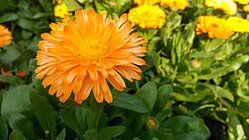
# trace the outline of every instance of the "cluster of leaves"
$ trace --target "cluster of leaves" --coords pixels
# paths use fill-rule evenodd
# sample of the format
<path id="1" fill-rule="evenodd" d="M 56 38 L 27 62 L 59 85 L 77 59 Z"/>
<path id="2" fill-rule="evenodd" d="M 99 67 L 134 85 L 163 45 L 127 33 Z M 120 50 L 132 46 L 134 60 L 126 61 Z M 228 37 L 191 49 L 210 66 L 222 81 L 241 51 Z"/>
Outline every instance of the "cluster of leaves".
<path id="1" fill-rule="evenodd" d="M 0 50 L 0 66 L 6 70 L 11 70 L 13 76 L 0 75 L 0 109 L 1 113 L 0 120 L 0 138 L 14 140 L 31 139 L 49 139 L 53 140 L 72 139 L 88 140 L 109 139 L 131 139 L 135 140 L 152 139 L 187 140 L 224 139 L 246 139 L 249 135 L 249 126 L 247 120 L 249 116 L 249 72 L 248 68 L 249 54 L 248 49 L 249 43 L 248 34 L 235 34 L 231 39 L 210 39 L 205 35 L 195 35 L 196 20 L 200 15 L 209 14 L 217 14 L 217 12 L 205 7 L 202 0 L 191 0 L 189 7 L 183 11 L 171 10 L 164 7 L 167 17 L 165 25 L 162 29 L 137 29 L 142 36 L 149 41 L 147 47 L 149 52 L 145 58 L 149 66 L 142 67 L 143 71 L 143 80 L 132 83 L 126 82 L 127 86 L 126 90 L 121 93 L 115 90 L 112 91 L 114 100 L 113 104 L 104 104 L 98 105 L 99 111 L 91 107 L 97 106 L 91 97 L 81 105 L 77 105 L 72 99 L 61 105 L 56 97 L 48 95 L 48 91 L 42 87 L 41 82 L 35 78 L 34 70 L 36 66 L 35 56 L 38 49 L 37 44 L 40 39 L 40 33 L 49 32 L 49 23 L 58 20 L 54 18 L 51 1 L 13 0 L 0 0 L 0 24 L 3 24 L 11 30 L 14 38 L 11 45 L 7 46 Z M 74 10 L 83 8 L 88 9 L 93 7 L 98 13 L 104 10 L 108 11 L 108 16 L 117 17 L 135 6 L 132 0 L 64 0 L 71 14 Z M 25 70 L 27 74 L 25 78 L 18 78 L 14 73 L 19 70 Z"/>

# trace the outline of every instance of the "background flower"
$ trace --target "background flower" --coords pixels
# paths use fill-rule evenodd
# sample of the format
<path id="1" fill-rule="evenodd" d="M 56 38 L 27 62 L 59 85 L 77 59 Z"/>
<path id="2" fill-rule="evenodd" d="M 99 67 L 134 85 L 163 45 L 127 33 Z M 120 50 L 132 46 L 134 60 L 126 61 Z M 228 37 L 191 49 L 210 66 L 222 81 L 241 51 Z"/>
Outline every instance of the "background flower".
<path id="1" fill-rule="evenodd" d="M 64 4 L 58 4 L 60 5 L 56 5 L 54 8 L 54 15 L 57 17 L 63 18 L 65 16 L 63 15 L 68 15 L 68 13 L 67 6 Z"/>
<path id="2" fill-rule="evenodd" d="M 208 36 L 211 38 L 225 38 L 225 39 L 230 37 L 233 33 L 233 31 L 230 26 L 232 24 L 228 24 L 225 19 L 220 18 L 213 16 L 200 16 L 198 19 L 196 28 L 196 32 L 197 34 L 208 33 Z"/>
<path id="3" fill-rule="evenodd" d="M 237 12 L 237 6 L 235 2 L 232 1 L 234 0 L 206 0 L 205 3 L 205 4 L 207 7 L 211 7 L 215 9 L 224 11 L 226 14 L 233 15 Z"/>
<path id="4" fill-rule="evenodd" d="M 243 12 L 244 11 L 249 13 L 249 5 L 245 5 L 243 8 Z"/>
<path id="5" fill-rule="evenodd" d="M 149 5 L 153 5 L 160 2 L 160 0 L 134 0 L 134 4 L 135 3 L 139 5 L 148 4 Z"/>
<path id="6" fill-rule="evenodd" d="M 187 1 L 185 0 L 161 0 L 160 4 L 163 6 L 165 6 L 171 8 L 176 8 L 182 10 L 184 10 L 188 5 Z"/>
<path id="7" fill-rule="evenodd" d="M 10 31 L 2 25 L 0 25 L 0 48 L 1 48 L 5 45 L 9 45 L 10 44 L 12 39 L 12 35 Z"/>
<path id="8" fill-rule="evenodd" d="M 129 11 L 128 18 L 133 24 L 137 24 L 142 28 L 154 28 L 154 29 L 158 28 L 162 28 L 165 22 L 166 15 L 162 9 L 161 10 L 159 6 L 146 5 L 143 5 L 133 8 Z"/>
<path id="9" fill-rule="evenodd" d="M 249 20 L 241 18 L 242 17 L 231 16 L 233 17 L 229 17 L 227 20 L 228 24 L 230 24 L 231 29 L 235 32 L 246 33 L 244 32 L 249 32 Z"/>

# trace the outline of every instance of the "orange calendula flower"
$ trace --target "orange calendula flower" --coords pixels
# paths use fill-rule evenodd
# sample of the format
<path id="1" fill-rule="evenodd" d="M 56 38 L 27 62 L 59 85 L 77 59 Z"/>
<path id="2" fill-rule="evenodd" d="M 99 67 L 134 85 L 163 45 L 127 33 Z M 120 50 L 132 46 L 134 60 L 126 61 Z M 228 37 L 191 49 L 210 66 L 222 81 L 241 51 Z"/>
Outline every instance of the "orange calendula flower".
<path id="1" fill-rule="evenodd" d="M 188 5 L 188 2 L 185 0 L 161 0 L 160 4 L 163 6 L 165 6 L 171 8 L 176 8 L 180 10 L 184 10 Z"/>
<path id="2" fill-rule="evenodd" d="M 237 2 L 244 5 L 249 3 L 249 0 L 234 0 L 232 1 Z"/>
<path id="3" fill-rule="evenodd" d="M 245 19 L 244 19 L 240 17 L 232 16 L 234 17 L 230 17 L 227 19 L 227 23 L 230 24 L 231 29 L 235 32 L 246 33 L 244 32 L 249 32 L 249 20 Z"/>
<path id="4" fill-rule="evenodd" d="M 0 25 L 0 48 L 1 48 L 5 45 L 9 45 L 10 44 L 12 39 L 12 35 L 10 31 L 2 25 Z"/>
<path id="5" fill-rule="evenodd" d="M 206 6 L 209 7 L 219 10 L 221 10 L 225 12 L 226 14 L 230 15 L 234 15 L 237 11 L 237 7 L 236 3 L 232 0 L 206 0 L 205 3 Z"/>
<path id="6" fill-rule="evenodd" d="M 123 14 L 119 19 L 112 19 L 100 14 L 96 14 L 92 8 L 88 12 L 81 10 L 77 10 L 75 13 L 75 20 L 71 19 L 66 15 L 63 20 L 57 24 L 53 23 L 50 24 L 52 31 L 41 35 L 43 39 L 39 42 L 38 46 L 40 50 L 37 53 L 37 64 L 38 66 L 35 71 L 37 74 L 36 78 L 41 79 L 45 77 L 42 83 L 45 88 L 50 84 L 49 93 L 51 95 L 55 94 L 59 98 L 61 102 L 65 102 L 73 92 L 75 101 L 80 104 L 83 101 L 87 99 L 91 91 L 92 91 L 96 101 L 100 103 L 104 101 L 110 103 L 113 101 L 112 94 L 108 86 L 108 82 L 115 88 L 120 91 L 121 91 L 127 86 L 120 75 L 132 82 L 133 79 L 140 80 L 141 78 L 141 70 L 138 66 L 147 64 L 141 57 L 147 52 L 146 48 L 141 46 L 142 44 L 148 42 L 139 36 L 138 32 L 134 32 L 133 25 L 127 21 L 127 14 Z"/>
<path id="7" fill-rule="evenodd" d="M 249 5 L 245 5 L 243 8 L 243 12 L 244 11 L 249 13 Z"/>
<path id="8" fill-rule="evenodd" d="M 220 18 L 213 16 L 200 16 L 198 19 L 196 29 L 196 34 L 200 34 L 207 33 L 210 38 L 223 38 L 227 39 L 228 38 L 233 34 L 233 30 L 231 28 L 230 24 L 227 23 L 225 19 Z"/>
<path id="9" fill-rule="evenodd" d="M 159 8 L 159 6 L 146 5 L 143 5 L 133 8 L 129 11 L 128 18 L 133 24 L 137 24 L 142 28 L 154 28 L 154 29 L 158 28 L 162 28 L 165 22 L 166 15 L 163 10 Z"/>
<path id="10" fill-rule="evenodd" d="M 17 74 L 18 77 L 22 78 L 26 76 L 26 72 L 21 70 L 22 71 L 18 71 Z"/>
<path id="11" fill-rule="evenodd" d="M 5 72 L 3 68 L 1 68 L 1 74 L 3 75 L 12 76 L 12 75 L 11 71 L 9 71 Z"/>
<path id="12" fill-rule="evenodd" d="M 150 5 L 154 5 L 160 2 L 160 0 L 134 0 L 134 4 L 135 3 L 139 5 L 147 4 Z"/>
<path id="13" fill-rule="evenodd" d="M 59 4 L 61 5 L 56 5 L 54 8 L 54 15 L 57 17 L 63 18 L 65 16 L 63 15 L 68 15 L 68 13 L 67 6 L 64 4 Z"/>

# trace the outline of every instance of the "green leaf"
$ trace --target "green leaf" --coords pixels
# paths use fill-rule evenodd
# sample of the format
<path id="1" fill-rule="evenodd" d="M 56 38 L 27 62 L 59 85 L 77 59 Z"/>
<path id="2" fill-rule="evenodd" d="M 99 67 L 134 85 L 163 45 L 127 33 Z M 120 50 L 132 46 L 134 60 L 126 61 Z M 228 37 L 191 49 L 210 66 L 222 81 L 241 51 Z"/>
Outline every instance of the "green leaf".
<path id="1" fill-rule="evenodd" d="M 159 66 L 160 64 L 160 58 L 159 54 L 154 51 L 150 51 L 149 53 L 148 51 L 148 55 L 152 57 L 153 61 L 153 63 L 157 69 L 158 72 L 160 72 Z"/>
<path id="2" fill-rule="evenodd" d="M 161 112 L 157 113 L 156 118 L 159 122 L 161 122 L 165 120 L 166 118 L 171 116 L 172 112 L 172 110 L 170 109 L 163 109 Z"/>
<path id="3" fill-rule="evenodd" d="M 248 62 L 249 60 L 249 56 L 247 55 L 240 55 L 242 56 L 237 56 L 237 57 L 227 61 L 228 62 L 223 65 L 219 65 L 218 67 L 214 67 L 210 68 L 208 73 L 205 72 L 198 74 L 198 78 L 204 80 L 208 80 L 223 76 L 233 71 L 234 71 L 238 70 L 241 66 L 243 64 Z"/>
<path id="4" fill-rule="evenodd" d="M 10 137 L 9 140 L 27 140 L 22 134 L 21 132 L 17 130 L 13 130 L 11 134 L 10 133 Z"/>
<path id="5" fill-rule="evenodd" d="M 3 140 L 7 140 L 8 138 L 8 127 L 6 122 L 1 116 L 0 118 L 0 139 Z"/>
<path id="6" fill-rule="evenodd" d="M 36 135 L 35 135 L 33 126 L 31 121 L 25 116 L 19 113 L 14 113 L 16 114 L 11 115 L 9 119 L 8 120 L 10 126 L 14 131 L 14 129 L 19 131 L 29 140 L 34 140 L 36 139 Z"/>
<path id="7" fill-rule="evenodd" d="M 91 129 L 87 130 L 84 134 L 84 136 L 85 140 L 97 140 L 98 138 L 98 134 L 96 129 Z"/>
<path id="8" fill-rule="evenodd" d="M 223 88 L 219 86 L 215 86 L 210 84 L 202 84 L 205 86 L 211 89 L 214 95 L 219 98 L 225 98 L 231 101 L 234 101 L 234 99 L 233 95 L 230 91 Z"/>
<path id="9" fill-rule="evenodd" d="M 64 2 L 67 7 L 69 12 L 75 11 L 76 10 L 84 8 L 80 5 L 74 0 L 65 0 Z"/>
<path id="10" fill-rule="evenodd" d="M 2 55 L 0 57 L 0 61 L 1 61 L 6 64 L 9 64 L 17 59 L 20 55 L 20 51 L 15 47 L 11 45 L 7 47 L 6 48 L 6 52 Z"/>
<path id="11" fill-rule="evenodd" d="M 178 115 L 170 118 L 161 124 L 159 130 L 160 133 L 163 134 L 164 139 L 171 140 L 206 140 L 210 135 L 210 133 L 208 129 L 204 123 L 202 119 L 190 117 L 191 116 L 182 116 Z"/>
<path id="12" fill-rule="evenodd" d="M 52 105 L 51 104 L 47 99 L 46 96 L 41 96 L 36 92 L 30 92 L 30 99 L 32 106 L 34 112 L 39 121 L 40 124 L 45 134 L 45 130 L 47 135 L 47 131 L 49 135 L 50 140 L 51 139 L 55 139 L 56 135 L 56 120 Z"/>
<path id="13" fill-rule="evenodd" d="M 17 1 L 13 0 L 0 0 L 0 4 L 1 2 L 0 7 L 0 11 L 2 11 L 13 6 L 17 5 Z"/>
<path id="14" fill-rule="evenodd" d="M 151 111 L 152 110 L 156 100 L 157 96 L 157 91 L 156 84 L 153 82 L 147 82 L 144 86 L 143 84 L 143 88 L 142 86 L 135 95 L 135 96 L 139 97 L 147 104 L 148 108 Z"/>
<path id="15" fill-rule="evenodd" d="M 130 110 L 140 113 L 145 113 L 149 111 L 149 110 L 145 102 L 140 98 L 136 96 L 125 93 L 121 93 L 113 92 L 113 103 L 111 105 L 121 108 Z"/>
<path id="16" fill-rule="evenodd" d="M 30 114 L 31 108 L 31 104 L 29 98 L 29 93 L 30 87 L 27 85 L 20 85 L 16 87 L 9 90 L 4 93 L 3 98 L 1 112 L 2 117 L 7 120 L 12 114 L 17 113 L 23 113 Z"/>
<path id="17" fill-rule="evenodd" d="M 167 16 L 166 17 L 167 19 L 165 20 L 169 22 L 166 22 L 167 26 L 168 27 L 172 30 L 180 26 L 181 24 L 182 16 L 181 16 L 176 12 L 169 12 Z"/>
<path id="18" fill-rule="evenodd" d="M 15 86 L 17 86 L 25 83 L 23 82 L 25 81 L 23 81 L 19 78 L 15 76 L 4 75 L 0 75 L 0 82 L 11 84 Z"/>
<path id="19" fill-rule="evenodd" d="M 156 105 L 155 103 L 156 109 L 157 111 L 161 111 L 166 105 L 169 99 L 170 95 L 173 91 L 173 87 L 172 86 L 168 84 L 163 84 L 165 85 L 160 86 L 157 92 L 157 98 Z"/>
<path id="20" fill-rule="evenodd" d="M 206 48 L 207 46 L 207 52 L 214 51 L 215 50 L 224 44 L 226 40 L 225 39 L 217 38 L 215 39 L 213 39 L 209 44 L 208 42 Z"/>
<path id="21" fill-rule="evenodd" d="M 56 138 L 55 140 L 65 140 L 66 133 L 66 129 L 64 127 L 62 130 Z"/>
<path id="22" fill-rule="evenodd" d="M 203 99 L 208 95 L 204 94 L 188 94 L 182 93 L 174 92 L 170 95 L 173 97 L 177 100 L 180 101 L 195 102 L 195 103 Z"/>
<path id="23" fill-rule="evenodd" d="M 123 126 L 113 126 L 109 127 L 101 129 L 101 130 L 98 135 L 98 140 L 104 140 L 102 139 L 106 140 L 110 140 L 120 135 L 125 131 L 125 127 Z"/>
<path id="24" fill-rule="evenodd" d="M 73 114 L 63 109 L 60 110 L 60 115 L 63 120 L 64 120 L 65 124 L 69 126 L 73 131 L 74 129 L 74 131 L 78 136 L 80 139 L 83 139 L 83 131 L 81 127 L 81 125 L 87 125 L 85 124 L 80 124 L 77 120 Z"/>
<path id="25" fill-rule="evenodd" d="M 24 17 L 23 17 L 19 18 L 19 20 L 17 21 L 17 25 L 24 29 L 31 31 L 37 30 L 34 28 L 35 23 L 36 25 L 37 23 L 38 22 Z"/>
<path id="26" fill-rule="evenodd" d="M 249 102 L 247 101 L 240 101 L 236 106 L 236 107 L 239 111 L 239 112 L 247 114 L 249 114 L 249 109 L 248 111 L 249 106 Z"/>
<path id="27" fill-rule="evenodd" d="M 0 23 L 8 22 L 13 21 L 18 19 L 18 15 L 15 13 L 4 13 L 6 14 L 2 14 L 4 15 L 0 17 Z"/>
<path id="28" fill-rule="evenodd" d="M 48 13 L 53 13 L 52 8 L 52 2 L 50 1 L 39 0 L 39 2 L 42 6 L 45 12 L 46 11 Z M 68 0 L 66 0 L 66 1 L 67 1 Z"/>
<path id="29" fill-rule="evenodd" d="M 228 131 L 229 139 L 234 140 L 241 140 L 246 139 L 245 133 L 243 127 L 238 118 L 236 114 L 231 110 L 229 110 L 228 113 Z"/>
<path id="30" fill-rule="evenodd" d="M 79 123 L 82 124 L 87 124 L 87 120 L 88 110 L 85 108 L 81 106 L 76 106 L 75 109 L 75 116 Z M 83 132 L 86 131 L 87 127 L 87 125 L 81 125 L 81 128 Z"/>

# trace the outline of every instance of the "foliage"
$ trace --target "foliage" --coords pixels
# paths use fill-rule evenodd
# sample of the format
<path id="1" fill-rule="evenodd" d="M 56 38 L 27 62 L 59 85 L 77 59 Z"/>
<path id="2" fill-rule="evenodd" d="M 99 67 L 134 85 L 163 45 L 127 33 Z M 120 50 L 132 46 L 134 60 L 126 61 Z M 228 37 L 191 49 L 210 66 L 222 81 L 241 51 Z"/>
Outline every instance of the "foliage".
<path id="1" fill-rule="evenodd" d="M 36 1 L 28 0 L 0 0 L 0 24 L 4 24 L 13 34 L 13 40 L 11 45 L 6 46 L 0 50 L 0 67 L 5 71 L 11 71 L 11 75 L 0 75 L 0 108 L 1 112 L 0 119 L 0 139 L 49 139 L 53 140 L 70 139 L 91 140 L 106 139 L 130 139 L 137 140 L 142 139 L 196 140 L 215 139 L 220 140 L 233 139 L 240 140 L 249 138 L 249 68 L 249 44 L 248 33 L 236 33 L 228 39 L 211 39 L 204 35 L 195 35 L 196 20 L 201 15 L 218 15 L 225 18 L 227 15 L 204 6 L 204 0 L 191 0 L 188 7 L 183 11 L 162 7 L 166 14 L 166 22 L 162 29 L 142 29 L 137 26 L 136 30 L 148 41 L 148 52 L 145 58 L 148 65 L 143 67 L 142 79 L 133 83 L 126 82 L 127 88 L 122 92 L 112 90 L 114 101 L 110 104 L 100 104 L 97 112 L 93 97 L 79 105 L 71 99 L 62 105 L 55 96 L 49 96 L 47 88 L 43 88 L 40 81 L 35 78 L 34 70 L 36 66 L 35 56 L 41 33 L 50 31 L 49 22 L 57 22 L 62 20 L 53 16 L 53 5 L 51 1 L 40 0 Z M 86 9 L 93 8 L 99 13 L 106 9 L 108 16 L 116 18 L 136 6 L 132 0 L 64 0 L 71 16 L 76 9 Z M 18 77 L 17 72 L 21 70 L 26 72 L 26 77 Z"/>

